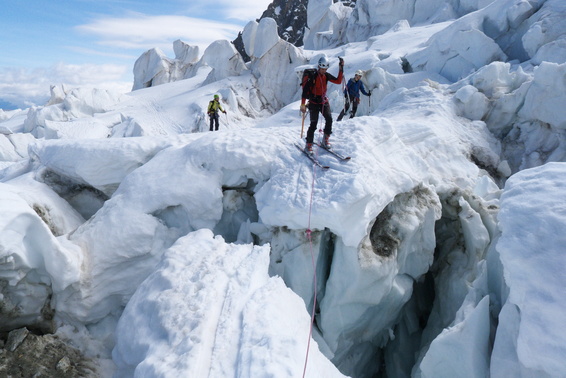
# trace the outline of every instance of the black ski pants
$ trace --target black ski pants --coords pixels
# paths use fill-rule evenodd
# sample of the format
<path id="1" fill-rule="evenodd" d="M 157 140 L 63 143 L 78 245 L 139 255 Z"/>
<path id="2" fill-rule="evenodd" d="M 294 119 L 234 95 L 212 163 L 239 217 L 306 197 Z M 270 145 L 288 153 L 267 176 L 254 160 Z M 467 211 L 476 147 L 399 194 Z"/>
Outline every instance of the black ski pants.
<path id="1" fill-rule="evenodd" d="M 218 131 L 219 127 L 219 115 L 216 111 L 216 113 L 211 113 L 209 114 L 210 120 L 210 131 L 214 131 L 213 128 L 214 124 L 215 126 L 215 130 Z"/>
<path id="2" fill-rule="evenodd" d="M 345 114 L 348 110 L 350 106 L 349 96 L 345 96 L 345 103 L 344 107 L 339 115 L 337 119 L 337 121 L 341 121 Z M 352 109 L 350 117 L 351 118 L 355 117 L 355 115 L 357 111 L 358 105 L 360 101 L 359 96 L 358 98 L 354 98 L 352 102 Z"/>
<path id="3" fill-rule="evenodd" d="M 319 117 L 319 113 L 323 113 L 322 114 L 325 120 L 325 124 L 324 133 L 328 135 L 332 134 L 332 117 L 330 107 L 328 102 L 322 104 L 318 103 L 309 102 L 310 122 L 309 128 L 307 132 L 306 141 L 308 143 L 313 143 L 315 130 L 316 130 Z"/>

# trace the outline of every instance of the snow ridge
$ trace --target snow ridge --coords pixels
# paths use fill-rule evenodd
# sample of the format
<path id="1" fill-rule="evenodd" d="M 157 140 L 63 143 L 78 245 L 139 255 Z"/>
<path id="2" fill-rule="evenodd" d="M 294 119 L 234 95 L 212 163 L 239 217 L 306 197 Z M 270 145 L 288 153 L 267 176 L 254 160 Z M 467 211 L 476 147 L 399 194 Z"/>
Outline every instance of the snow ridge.
<path id="1" fill-rule="evenodd" d="M 235 376 L 299 376 L 303 368 L 314 295 L 307 211 L 313 189 L 312 230 L 317 282 L 313 348 L 307 366 L 307 377 L 434 376 L 566 376 L 564 316 L 562 230 L 566 224 L 562 203 L 566 150 L 564 143 L 565 44 L 564 4 L 557 0 L 404 1 L 393 4 L 375 0 L 358 0 L 354 8 L 327 0 L 308 2 L 309 32 L 304 34 L 305 48 L 298 48 L 279 37 L 275 20 L 250 21 L 241 36 L 250 61 L 246 64 L 229 41 L 215 41 L 200 56 L 196 48 L 175 40 L 174 60 L 153 49 L 136 61 L 134 91 L 124 96 L 107 91 L 54 87 L 49 105 L 0 114 L 0 331 L 5 333 L 24 326 L 59 335 L 98 363 L 100 376 Z M 353 157 L 346 163 L 322 152 L 317 157 L 331 169 L 321 172 L 300 154 L 299 78 L 301 70 L 316 63 L 323 53 L 331 59 L 329 73 L 338 73 L 338 57 L 344 57 L 346 78 L 362 69 L 364 84 L 373 94 L 361 98 L 356 117 L 333 123 L 332 140 L 335 150 Z M 219 94 L 224 108 L 219 132 L 209 132 L 205 109 L 214 94 Z M 341 86 L 330 84 L 327 92 L 334 118 L 345 104 Z"/>

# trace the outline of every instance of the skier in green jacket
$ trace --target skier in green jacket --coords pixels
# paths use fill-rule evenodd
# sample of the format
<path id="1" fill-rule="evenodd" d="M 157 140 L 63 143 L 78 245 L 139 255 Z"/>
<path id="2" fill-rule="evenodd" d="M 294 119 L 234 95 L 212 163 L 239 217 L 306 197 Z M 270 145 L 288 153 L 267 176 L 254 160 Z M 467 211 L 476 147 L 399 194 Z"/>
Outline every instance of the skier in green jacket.
<path id="1" fill-rule="evenodd" d="M 219 95 L 215 93 L 214 98 L 214 99 L 209 102 L 207 113 L 209 115 L 210 119 L 210 131 L 214 131 L 213 127 L 215 124 L 215 130 L 218 131 L 219 127 L 219 116 L 218 111 L 222 111 L 225 115 L 227 113 L 226 112 L 222 107 L 219 101 Z"/>

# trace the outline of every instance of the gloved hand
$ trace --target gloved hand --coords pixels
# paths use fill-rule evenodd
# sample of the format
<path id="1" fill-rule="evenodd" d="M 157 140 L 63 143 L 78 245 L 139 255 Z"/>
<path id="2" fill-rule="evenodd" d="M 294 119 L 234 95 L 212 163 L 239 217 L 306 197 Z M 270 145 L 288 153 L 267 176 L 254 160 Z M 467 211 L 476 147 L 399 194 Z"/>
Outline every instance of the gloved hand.
<path id="1" fill-rule="evenodd" d="M 368 96 L 371 96 L 371 91 L 368 91 Z"/>
<path id="2" fill-rule="evenodd" d="M 339 65 L 340 69 L 343 69 L 344 65 L 344 61 L 342 57 L 339 57 Z"/>
<path id="3" fill-rule="evenodd" d="M 227 114 L 227 112 L 225 111 L 222 112 L 225 114 Z"/>
<path id="4" fill-rule="evenodd" d="M 303 113 L 307 112 L 306 111 L 306 106 L 305 104 L 301 104 L 300 107 L 300 111 Z"/>

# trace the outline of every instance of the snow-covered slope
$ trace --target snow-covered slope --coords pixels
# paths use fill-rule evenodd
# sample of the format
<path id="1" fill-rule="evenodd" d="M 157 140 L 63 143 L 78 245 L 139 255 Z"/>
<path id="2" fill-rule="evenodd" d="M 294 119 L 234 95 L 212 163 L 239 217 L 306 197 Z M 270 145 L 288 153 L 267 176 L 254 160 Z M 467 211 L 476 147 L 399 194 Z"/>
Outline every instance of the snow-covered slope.
<path id="1" fill-rule="evenodd" d="M 177 57 L 171 60 L 156 52 L 144 54 L 136 64 L 136 83 L 140 89 L 123 96 L 100 90 L 54 88 L 49 106 L 0 114 L 0 332 L 26 326 L 61 335 L 100 363 L 100 376 L 299 376 L 340 376 L 367 377 L 381 374 L 391 377 L 559 376 L 566 374 L 564 362 L 566 300 L 558 267 L 565 265 L 560 231 L 566 224 L 560 202 L 564 184 L 564 101 L 565 86 L 564 6 L 558 0 L 453 1 L 439 12 L 440 2 L 430 0 L 428 9 L 406 1 L 407 9 L 383 9 L 384 2 L 359 0 L 353 10 L 331 1 L 309 1 L 309 18 L 313 26 L 304 39 L 309 50 L 296 48 L 278 38 L 273 19 L 250 22 L 241 36 L 252 61 L 246 64 L 222 41 L 214 42 L 198 60 L 192 47 L 176 42 Z M 319 170 L 294 145 L 302 145 L 298 73 L 324 53 L 331 57 L 330 73 L 338 73 L 338 56 L 344 57 L 346 79 L 360 68 L 371 97 L 362 97 L 356 118 L 334 123 L 332 140 L 336 150 L 353 157 L 346 163 L 319 149 L 316 157 L 331 169 Z M 213 94 L 220 94 L 225 110 L 219 132 L 209 132 L 204 111 Z M 328 95 L 335 117 L 343 105 L 341 86 L 330 84 Z M 390 17 L 376 24 L 376 9 Z"/>

